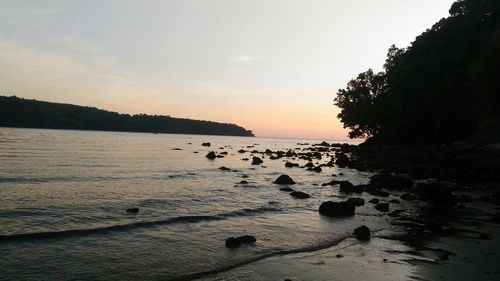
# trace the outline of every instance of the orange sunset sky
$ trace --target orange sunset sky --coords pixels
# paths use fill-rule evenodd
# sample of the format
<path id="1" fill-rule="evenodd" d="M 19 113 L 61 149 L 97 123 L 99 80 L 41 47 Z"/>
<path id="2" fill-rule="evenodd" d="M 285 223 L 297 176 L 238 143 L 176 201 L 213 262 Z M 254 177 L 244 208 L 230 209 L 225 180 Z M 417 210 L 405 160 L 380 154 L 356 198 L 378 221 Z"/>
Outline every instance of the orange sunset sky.
<path id="1" fill-rule="evenodd" d="M 209 1 L 115 1 L 7 1 L 0 2 L 0 94 L 97 107 L 123 113 L 145 113 L 235 123 L 253 131 L 258 136 L 346 140 L 346 132 L 336 117 L 339 109 L 332 106 L 336 91 L 359 73 L 369 68 L 382 69 L 387 49 L 393 43 L 400 47 L 408 46 L 415 37 L 447 14 L 453 0 L 333 0 L 329 1 L 267 0 L 237 1 L 231 0 Z"/>

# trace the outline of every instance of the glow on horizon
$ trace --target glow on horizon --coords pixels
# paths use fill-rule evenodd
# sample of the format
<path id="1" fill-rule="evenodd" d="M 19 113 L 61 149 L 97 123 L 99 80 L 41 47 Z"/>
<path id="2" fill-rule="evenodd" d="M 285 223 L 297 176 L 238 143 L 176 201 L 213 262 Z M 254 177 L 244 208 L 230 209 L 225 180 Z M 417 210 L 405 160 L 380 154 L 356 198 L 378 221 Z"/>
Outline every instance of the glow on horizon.
<path id="1" fill-rule="evenodd" d="M 394 43 L 400 47 L 407 47 L 415 37 L 443 17 L 447 16 L 453 0 L 307 1 L 292 0 L 212 1 L 127 1 L 20 1 L 0 0 L 0 94 L 51 101 L 93 106 L 123 113 L 146 113 L 234 123 L 252 130 L 257 136 L 340 140 L 347 139 L 347 132 L 336 117 L 340 110 L 332 105 L 336 91 L 361 72 L 369 68 L 381 69 L 389 46 Z"/>

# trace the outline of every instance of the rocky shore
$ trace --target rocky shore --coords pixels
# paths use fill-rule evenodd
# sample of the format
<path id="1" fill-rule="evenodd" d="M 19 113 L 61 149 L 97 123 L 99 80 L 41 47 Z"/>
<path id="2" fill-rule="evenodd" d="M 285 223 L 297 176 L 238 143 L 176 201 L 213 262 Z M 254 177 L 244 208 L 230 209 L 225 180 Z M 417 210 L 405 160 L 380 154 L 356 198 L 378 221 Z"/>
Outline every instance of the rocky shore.
<path id="1" fill-rule="evenodd" d="M 443 146 L 415 147 L 333 144 L 323 142 L 318 144 L 298 144 L 298 148 L 287 151 L 253 150 L 251 155 L 261 154 L 262 158 L 257 165 L 273 160 L 283 159 L 287 168 L 302 168 L 310 172 L 322 173 L 322 167 L 331 166 L 345 167 L 374 173 L 368 184 L 356 185 L 344 180 L 337 180 L 334 174 L 332 180 L 322 185 L 338 187 L 340 193 L 350 196 L 346 201 L 326 201 L 318 207 L 319 214 L 328 217 L 347 217 L 355 215 L 356 206 L 365 205 L 365 200 L 357 196 L 364 193 L 371 197 L 368 203 L 393 225 L 393 231 L 372 233 L 369 228 L 363 225 L 353 229 L 353 237 L 361 241 L 375 240 L 374 244 L 386 246 L 374 249 L 382 264 L 395 263 L 403 267 L 411 266 L 412 271 L 420 272 L 410 276 L 413 280 L 465 280 L 461 276 L 483 276 L 483 280 L 493 280 L 500 277 L 500 272 L 494 268 L 500 234 L 499 220 L 500 214 L 500 149 L 498 145 L 481 146 L 469 144 L 458 144 Z M 296 274 L 294 280 L 329 280 L 330 270 L 325 270 L 323 275 L 316 273 L 312 275 Z M 281 175 L 273 183 L 284 186 L 296 184 L 288 175 Z M 281 190 L 291 192 L 290 195 L 299 198 L 309 198 L 307 194 L 295 191 L 290 187 L 281 187 Z M 416 208 L 410 212 L 400 207 L 402 201 L 411 203 Z M 309 257 L 301 256 L 303 262 L 299 267 L 307 271 Z M 404 250 L 392 250 L 393 245 L 404 245 Z M 274 259 L 276 266 L 283 266 L 282 259 Z M 307 164 L 299 165 L 296 160 L 308 160 Z M 348 246 L 364 252 L 369 251 L 358 249 L 364 245 Z M 331 258 L 341 259 L 344 254 L 338 254 Z M 477 252 L 471 245 L 477 244 Z M 371 261 L 355 261 L 360 264 Z M 321 255 L 332 253 L 325 250 Z M 233 270 L 231 274 L 237 274 L 238 270 Z M 462 272 L 460 277 L 454 272 Z M 468 246 L 467 250 L 459 249 Z M 342 278 L 338 280 L 352 280 Z"/>

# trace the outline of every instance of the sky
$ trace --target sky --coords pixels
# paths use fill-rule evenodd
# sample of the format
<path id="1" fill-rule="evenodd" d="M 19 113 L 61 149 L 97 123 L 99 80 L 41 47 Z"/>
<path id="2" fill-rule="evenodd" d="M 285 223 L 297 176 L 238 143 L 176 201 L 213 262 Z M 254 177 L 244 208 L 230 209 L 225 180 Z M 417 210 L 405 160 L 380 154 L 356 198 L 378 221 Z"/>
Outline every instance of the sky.
<path id="1" fill-rule="evenodd" d="M 144 113 L 234 123 L 252 130 L 257 136 L 272 137 L 343 140 L 347 138 L 347 132 L 336 117 L 340 110 L 332 104 L 337 90 L 345 87 L 348 81 L 367 69 L 381 70 L 390 44 L 406 48 L 419 34 L 447 15 L 453 0 L 173 0 L 59 0 L 0 0 L 0 95 L 4 95 L 97 107 L 122 113 Z"/>

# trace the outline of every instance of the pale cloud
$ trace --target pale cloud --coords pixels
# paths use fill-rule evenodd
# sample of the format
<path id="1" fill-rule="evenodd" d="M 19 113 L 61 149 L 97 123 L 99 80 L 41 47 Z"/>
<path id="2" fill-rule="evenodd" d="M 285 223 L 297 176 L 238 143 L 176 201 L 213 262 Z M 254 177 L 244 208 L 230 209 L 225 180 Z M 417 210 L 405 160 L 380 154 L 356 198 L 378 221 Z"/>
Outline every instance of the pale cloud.
<path id="1" fill-rule="evenodd" d="M 107 104 L 113 104 L 113 100 L 122 102 L 132 95 L 146 95 L 155 92 L 140 82 L 136 75 L 128 70 L 114 65 L 111 57 L 103 55 L 99 56 L 93 51 L 94 56 L 80 56 L 76 54 L 72 55 L 67 52 L 55 52 L 48 50 L 26 46 L 17 42 L 7 40 L 0 37 L 0 65 L 9 66 L 0 68 L 0 88 L 3 94 L 42 99 L 48 99 L 56 101 L 75 102 L 90 104 L 96 100 L 103 101 Z M 94 50 L 98 48 L 88 48 Z"/>
<path id="2" fill-rule="evenodd" d="M 230 56 L 225 59 L 231 63 L 248 63 L 256 61 L 261 60 L 261 57 L 255 55 L 247 54 L 248 55 Z"/>

